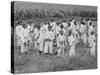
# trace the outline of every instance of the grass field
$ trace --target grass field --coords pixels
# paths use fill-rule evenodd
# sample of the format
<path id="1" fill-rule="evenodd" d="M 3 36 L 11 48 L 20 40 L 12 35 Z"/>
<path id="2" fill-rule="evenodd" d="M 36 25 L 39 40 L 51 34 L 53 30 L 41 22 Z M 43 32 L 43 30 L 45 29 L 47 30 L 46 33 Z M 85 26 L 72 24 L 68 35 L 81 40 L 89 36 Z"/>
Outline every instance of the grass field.
<path id="1" fill-rule="evenodd" d="M 66 52 L 63 58 L 59 58 L 55 55 L 44 54 L 37 56 L 36 55 L 35 48 L 34 50 L 33 46 L 30 48 L 27 54 L 22 54 L 16 50 L 14 55 L 15 61 L 14 66 L 15 64 L 15 73 L 23 73 L 38 72 L 45 72 L 56 71 L 60 71 L 75 70 L 90 69 L 96 69 L 97 67 L 97 58 L 95 54 L 95 56 L 91 56 L 88 52 L 89 50 L 88 48 L 84 48 L 84 45 L 82 44 L 78 44 L 78 46 L 76 48 L 76 56 L 71 58 L 69 57 L 68 56 Z"/>

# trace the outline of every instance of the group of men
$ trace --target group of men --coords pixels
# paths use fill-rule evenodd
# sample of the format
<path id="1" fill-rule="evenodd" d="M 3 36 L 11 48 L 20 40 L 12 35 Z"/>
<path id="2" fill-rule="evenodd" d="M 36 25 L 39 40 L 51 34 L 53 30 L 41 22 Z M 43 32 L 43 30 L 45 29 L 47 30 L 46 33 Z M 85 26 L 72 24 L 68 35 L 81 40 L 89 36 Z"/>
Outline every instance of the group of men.
<path id="1" fill-rule="evenodd" d="M 27 48 L 26 46 L 30 45 L 28 44 L 31 43 L 32 39 L 30 35 L 33 33 L 30 31 L 33 31 L 33 26 L 29 24 L 25 24 L 21 22 L 18 22 L 18 23 L 15 29 L 15 35 L 16 33 L 15 38 L 17 39 L 17 43 L 18 51 L 19 49 L 21 53 L 23 53 L 27 51 L 26 47 Z"/>
<path id="2" fill-rule="evenodd" d="M 64 54 L 67 47 L 68 47 L 69 50 L 67 50 L 68 53 L 71 57 L 76 55 L 76 51 L 75 49 L 78 43 L 81 41 L 83 42 L 86 47 L 87 43 L 89 44 L 89 51 L 91 55 L 95 55 L 96 40 L 94 28 L 91 19 L 90 21 L 89 19 L 87 24 L 85 23 L 87 22 L 82 19 L 80 20 L 80 24 L 78 24 L 74 18 L 68 23 L 67 24 L 66 20 L 60 21 L 55 21 L 43 22 L 36 24 L 32 25 L 31 23 L 31 25 L 22 24 L 21 23 L 16 26 L 16 33 L 18 41 L 18 45 L 22 48 L 20 48 L 20 52 L 23 53 L 29 50 L 27 48 L 25 51 L 25 44 L 30 44 L 28 43 L 32 42 L 32 39 L 34 39 L 30 37 L 32 36 L 33 36 L 35 41 L 33 41 L 35 44 L 34 46 L 37 51 L 37 53 L 46 54 L 54 54 L 56 51 L 57 56 L 60 57 Z M 54 46 L 55 44 L 56 48 L 54 50 Z M 31 36 L 30 35 L 31 33 Z"/>

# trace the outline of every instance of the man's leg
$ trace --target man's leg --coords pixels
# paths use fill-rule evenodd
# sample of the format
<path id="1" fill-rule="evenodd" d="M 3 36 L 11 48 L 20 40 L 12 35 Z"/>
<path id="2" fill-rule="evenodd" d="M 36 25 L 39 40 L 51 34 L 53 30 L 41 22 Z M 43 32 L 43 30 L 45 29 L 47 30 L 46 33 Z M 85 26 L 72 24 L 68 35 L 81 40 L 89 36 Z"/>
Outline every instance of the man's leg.
<path id="1" fill-rule="evenodd" d="M 45 42 L 44 51 L 44 53 L 48 53 L 48 46 L 49 42 Z"/>
<path id="2" fill-rule="evenodd" d="M 59 45 L 58 50 L 57 56 L 60 57 L 61 55 L 61 49 Z"/>
<path id="3" fill-rule="evenodd" d="M 94 41 L 92 48 L 91 46 L 90 51 L 91 55 L 95 55 L 95 45 L 96 45 Z"/>
<path id="4" fill-rule="evenodd" d="M 21 53 L 24 53 L 24 42 L 22 40 L 21 47 Z"/>
<path id="5" fill-rule="evenodd" d="M 35 48 L 37 48 L 37 41 L 35 39 Z"/>
<path id="6" fill-rule="evenodd" d="M 40 47 L 39 49 L 42 53 L 43 49 L 43 39 L 40 44 Z"/>
<path id="7" fill-rule="evenodd" d="M 53 54 L 53 41 L 50 41 L 49 43 L 50 53 Z"/>
<path id="8" fill-rule="evenodd" d="M 70 48 L 69 55 L 70 57 L 75 56 L 75 45 L 73 44 Z"/>

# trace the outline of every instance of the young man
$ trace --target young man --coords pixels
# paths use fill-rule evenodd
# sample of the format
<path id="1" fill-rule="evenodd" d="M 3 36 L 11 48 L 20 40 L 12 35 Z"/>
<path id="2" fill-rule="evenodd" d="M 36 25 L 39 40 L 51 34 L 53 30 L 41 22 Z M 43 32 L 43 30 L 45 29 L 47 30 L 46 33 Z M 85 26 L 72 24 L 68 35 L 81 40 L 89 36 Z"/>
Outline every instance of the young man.
<path id="1" fill-rule="evenodd" d="M 92 34 L 91 33 L 94 29 L 92 23 L 92 21 L 90 19 L 88 22 L 88 35 Z"/>
<path id="2" fill-rule="evenodd" d="M 75 20 L 74 23 L 75 27 L 74 25 L 74 29 L 73 33 L 74 31 L 75 40 L 76 44 L 79 43 L 80 39 L 79 30 L 79 24 L 75 23 L 77 22 Z"/>
<path id="3" fill-rule="evenodd" d="M 68 30 L 73 30 L 73 27 L 70 21 L 68 24 L 67 30 L 70 31 Z"/>
<path id="4" fill-rule="evenodd" d="M 55 30 L 56 26 L 56 22 L 55 21 L 51 21 L 50 24 L 52 26 L 52 30 Z"/>
<path id="5" fill-rule="evenodd" d="M 49 24 L 47 32 L 45 33 L 44 42 L 45 43 L 44 46 L 45 44 L 44 49 L 44 53 L 49 53 L 50 51 L 50 54 L 53 54 L 53 44 L 54 36 L 52 30 L 52 28 Z"/>
<path id="6" fill-rule="evenodd" d="M 18 25 L 17 25 L 15 30 L 16 36 L 15 37 L 17 40 L 17 44 L 18 50 L 22 51 L 21 50 L 22 41 L 21 37 L 22 33 L 21 35 L 22 32 L 21 32 L 23 28 L 21 24 L 19 22 Z"/>
<path id="7" fill-rule="evenodd" d="M 81 38 L 84 44 L 86 45 L 87 41 L 87 33 L 86 35 L 87 31 L 86 33 L 87 30 L 85 22 L 81 22 L 81 26 L 80 30 L 81 34 Z"/>
<path id="8" fill-rule="evenodd" d="M 65 43 L 65 37 L 63 31 L 61 32 L 60 33 L 57 38 L 58 44 L 59 42 L 58 47 L 57 56 L 60 57 L 62 56 L 60 55 L 64 53 Z"/>
<path id="9" fill-rule="evenodd" d="M 58 22 L 57 25 L 55 29 L 55 32 L 58 37 L 59 34 L 59 30 L 60 32 L 61 28 Z"/>
<path id="10" fill-rule="evenodd" d="M 95 50 L 96 44 L 96 40 L 94 31 L 93 30 L 90 34 L 88 39 L 89 41 L 90 53 L 91 55 L 95 55 Z"/>
<path id="11" fill-rule="evenodd" d="M 38 42 L 37 41 L 39 37 L 40 27 L 38 24 L 34 30 L 34 34 L 35 42 L 35 48 L 38 48 Z"/>
<path id="12" fill-rule="evenodd" d="M 75 20 L 74 17 L 70 23 L 71 24 L 70 28 L 72 28 L 72 31 L 75 27 Z"/>
<path id="13" fill-rule="evenodd" d="M 15 32 L 16 32 L 17 44 L 17 46 L 20 46 L 21 44 L 21 25 L 17 25 L 19 26 L 16 26 Z"/>
<path id="14" fill-rule="evenodd" d="M 21 43 L 22 41 L 21 46 L 21 53 L 24 53 L 28 50 L 26 49 L 25 48 L 25 47 L 27 43 L 27 38 L 28 34 L 26 30 L 25 30 L 27 26 L 25 25 L 27 24 L 22 24 L 21 33 Z"/>
<path id="15" fill-rule="evenodd" d="M 24 28 L 24 33 L 25 39 L 28 45 L 29 44 L 32 42 L 31 34 L 30 36 L 31 28 L 32 28 L 30 24 L 29 25 L 28 23 L 26 28 Z"/>
<path id="16" fill-rule="evenodd" d="M 74 35 L 71 30 L 68 32 L 68 42 L 70 47 L 69 54 L 70 57 L 75 56 L 75 39 Z"/>
<path id="17" fill-rule="evenodd" d="M 61 23 L 60 28 L 60 32 L 62 29 L 63 33 L 64 35 L 66 31 L 67 30 L 65 30 L 63 25 Z"/>
<path id="18" fill-rule="evenodd" d="M 44 31 L 44 34 L 48 29 L 48 22 L 45 22 L 42 27 L 43 27 Z"/>
<path id="19" fill-rule="evenodd" d="M 39 44 L 38 48 L 40 53 L 44 52 L 43 51 L 43 45 L 44 39 L 45 35 L 44 37 L 44 31 L 42 26 L 39 31 L 39 37 L 37 41 Z"/>
<path id="20" fill-rule="evenodd" d="M 64 21 L 63 19 L 62 24 L 64 27 L 66 29 L 68 25 L 65 19 Z"/>

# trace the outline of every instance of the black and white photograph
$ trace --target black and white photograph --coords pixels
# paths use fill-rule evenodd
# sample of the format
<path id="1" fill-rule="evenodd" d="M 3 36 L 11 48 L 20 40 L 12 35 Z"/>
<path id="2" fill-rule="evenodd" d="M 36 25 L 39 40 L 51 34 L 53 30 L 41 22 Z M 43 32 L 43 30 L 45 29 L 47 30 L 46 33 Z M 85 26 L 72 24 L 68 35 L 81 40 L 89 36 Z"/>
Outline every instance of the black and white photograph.
<path id="1" fill-rule="evenodd" d="M 97 45 L 98 47 L 97 43 L 98 37 L 97 39 L 98 33 L 97 35 L 98 20 L 97 16 L 98 16 L 97 10 L 97 6 L 80 5 L 62 4 L 51 3 L 31 2 L 18 1 L 15 1 L 11 2 L 11 72 L 16 74 L 29 73 L 49 72 L 65 71 L 80 70 L 97 69 L 97 51 L 98 53 Z"/>

